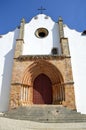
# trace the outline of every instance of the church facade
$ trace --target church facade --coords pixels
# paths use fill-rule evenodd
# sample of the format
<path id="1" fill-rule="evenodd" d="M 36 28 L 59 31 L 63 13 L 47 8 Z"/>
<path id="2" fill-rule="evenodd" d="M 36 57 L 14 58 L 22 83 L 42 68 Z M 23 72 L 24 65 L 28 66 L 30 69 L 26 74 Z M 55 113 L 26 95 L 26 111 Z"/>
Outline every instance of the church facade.
<path id="1" fill-rule="evenodd" d="M 20 105 L 25 106 L 35 104 L 58 104 L 56 105 L 62 104 L 71 108 L 75 109 L 74 88 L 73 84 L 74 84 L 72 76 L 71 59 L 69 51 L 68 40 L 68 39 L 64 37 L 63 27 L 63 23 L 61 18 L 60 17 L 58 23 L 53 23 L 48 16 L 41 14 L 33 19 L 30 24 L 32 24 L 32 28 L 29 24 L 27 27 L 28 31 L 26 33 L 25 26 L 25 21 L 26 20 L 22 19 L 20 29 L 19 35 L 19 39 L 16 40 L 16 45 L 14 57 L 12 80 L 11 85 L 10 106 L 11 107 L 17 107 Z M 27 44 L 27 55 L 24 55 L 23 48 L 23 44 Z M 24 35 L 28 35 L 28 39 L 27 43 L 24 43 Z M 33 49 L 36 49 L 34 53 Z M 33 45 L 35 48 L 31 47 Z M 27 33 L 30 31 L 30 34 Z M 33 27 L 34 25 L 35 23 L 35 27 Z M 24 50 L 25 52 L 26 54 L 26 50 Z M 28 52 L 32 51 L 32 53 Z"/>
<path id="2" fill-rule="evenodd" d="M 5 65 L 7 64 L 8 68 L 4 70 L 2 78 L 2 85 L 1 93 L 2 97 L 1 98 L 4 102 L 0 101 L 2 103 L 1 106 L 1 111 L 5 111 L 9 109 L 16 108 L 20 106 L 24 106 L 37 105 L 62 105 L 69 108 L 73 109 L 77 109 L 76 104 L 78 97 L 76 90 L 76 77 L 74 75 L 75 70 L 73 62 L 73 59 L 71 59 L 71 55 L 73 51 L 71 51 L 71 48 L 69 36 L 67 37 L 68 34 L 67 29 L 65 31 L 65 26 L 63 25 L 63 21 L 61 17 L 59 17 L 58 22 L 54 22 L 50 17 L 43 14 L 40 14 L 36 16 L 32 18 L 32 19 L 29 23 L 25 23 L 25 21 L 23 18 L 21 21 L 20 27 L 17 28 L 14 32 L 14 33 L 9 34 L 8 39 L 10 39 L 11 44 L 11 48 L 10 49 L 6 55 L 5 60 Z M 7 97 L 7 99 L 2 99 L 3 95 L 3 93 L 5 93 Z M 4 83 L 6 86 L 7 92 L 2 91 L 6 89 L 3 85 Z M 5 39 L 4 36 L 0 39 Z M 8 58 L 10 61 L 10 63 L 8 63 Z M 9 73 L 8 75 L 6 74 Z"/>

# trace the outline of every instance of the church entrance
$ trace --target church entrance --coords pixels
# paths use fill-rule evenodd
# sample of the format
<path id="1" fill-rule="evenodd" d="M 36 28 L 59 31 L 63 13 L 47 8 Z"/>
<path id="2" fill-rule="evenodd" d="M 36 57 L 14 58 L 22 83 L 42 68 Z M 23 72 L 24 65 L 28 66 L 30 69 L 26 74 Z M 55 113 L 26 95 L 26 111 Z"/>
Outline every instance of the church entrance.
<path id="1" fill-rule="evenodd" d="M 37 61 L 39 62 L 35 62 L 28 67 L 24 74 L 23 81 L 22 80 L 21 95 L 21 104 L 22 106 L 26 105 L 37 104 L 62 104 L 62 103 L 65 99 L 65 91 L 64 86 L 63 82 L 64 84 L 63 78 L 59 70 L 53 65 L 45 61 Z"/>
<path id="2" fill-rule="evenodd" d="M 41 74 L 37 76 L 34 81 L 33 88 L 33 104 L 52 104 L 52 99 L 53 101 L 52 97 L 53 99 L 52 94 L 52 85 L 51 81 L 48 76 L 45 75 L 45 74 Z"/>

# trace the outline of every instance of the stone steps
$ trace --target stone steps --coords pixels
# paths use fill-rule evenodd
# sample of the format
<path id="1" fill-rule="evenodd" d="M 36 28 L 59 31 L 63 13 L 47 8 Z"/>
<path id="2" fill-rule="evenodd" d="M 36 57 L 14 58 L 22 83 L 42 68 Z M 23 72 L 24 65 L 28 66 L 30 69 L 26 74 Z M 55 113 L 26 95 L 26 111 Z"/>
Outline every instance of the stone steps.
<path id="1" fill-rule="evenodd" d="M 9 118 L 20 120 L 26 120 L 39 122 L 52 123 L 64 123 L 68 122 L 66 123 L 75 122 L 86 122 L 86 115 L 81 115 L 81 114 L 76 112 L 76 111 L 70 109 L 62 106 L 60 104 L 59 106 L 55 105 L 35 105 L 31 106 L 25 107 L 20 107 L 16 109 L 10 110 L 9 112 L 5 113 L 4 117 Z"/>

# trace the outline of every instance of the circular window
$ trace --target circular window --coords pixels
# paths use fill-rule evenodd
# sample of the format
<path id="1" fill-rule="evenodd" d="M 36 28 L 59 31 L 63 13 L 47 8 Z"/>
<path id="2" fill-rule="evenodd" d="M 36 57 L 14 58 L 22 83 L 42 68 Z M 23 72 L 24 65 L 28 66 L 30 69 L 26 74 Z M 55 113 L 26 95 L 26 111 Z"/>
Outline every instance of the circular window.
<path id="1" fill-rule="evenodd" d="M 45 38 L 48 34 L 48 30 L 45 28 L 40 28 L 36 30 L 35 35 L 39 38 Z"/>

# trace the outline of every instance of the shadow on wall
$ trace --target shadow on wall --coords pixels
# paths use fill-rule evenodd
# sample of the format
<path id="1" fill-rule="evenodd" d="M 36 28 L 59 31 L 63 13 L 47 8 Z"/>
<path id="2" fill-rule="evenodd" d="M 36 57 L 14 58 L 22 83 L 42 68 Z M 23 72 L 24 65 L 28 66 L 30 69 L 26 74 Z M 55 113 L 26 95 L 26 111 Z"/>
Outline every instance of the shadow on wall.
<path id="1" fill-rule="evenodd" d="M 14 53 L 16 40 L 18 36 L 17 30 L 18 32 L 17 28 L 14 33 L 14 36 L 13 43 L 11 43 L 12 45 L 12 49 L 4 56 L 5 60 L 4 62 L 3 73 L 2 78 L 3 76 L 2 81 L 1 93 L 0 98 L 0 112 L 4 112 L 8 110 L 9 104 L 10 91 L 11 81 L 12 72 L 13 60 Z"/>
<path id="2" fill-rule="evenodd" d="M 58 23 L 55 23 L 53 27 L 52 32 L 53 44 L 53 48 L 51 49 L 56 48 L 57 48 L 57 53 L 59 53 L 60 55 L 61 51 L 60 43 L 59 32 Z"/>

